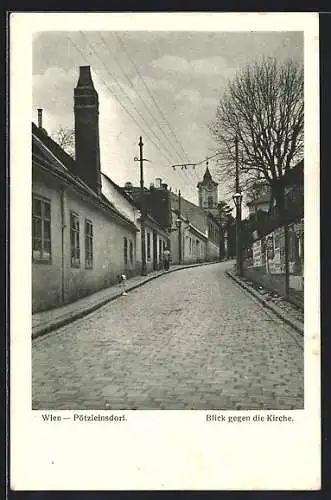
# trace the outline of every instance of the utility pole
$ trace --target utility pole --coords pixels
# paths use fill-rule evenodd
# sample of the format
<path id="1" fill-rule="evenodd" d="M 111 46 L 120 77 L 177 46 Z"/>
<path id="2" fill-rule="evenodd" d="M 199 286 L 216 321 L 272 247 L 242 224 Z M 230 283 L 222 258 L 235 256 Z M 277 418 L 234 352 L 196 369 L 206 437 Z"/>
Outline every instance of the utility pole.
<path id="1" fill-rule="evenodd" d="M 179 221 L 178 226 L 178 244 L 179 260 L 179 264 L 181 264 L 182 258 L 182 241 L 181 216 L 181 192 L 179 189 L 178 198 L 178 217 Z"/>
<path id="2" fill-rule="evenodd" d="M 141 252 L 142 260 L 141 273 L 144 277 L 147 273 L 146 266 L 146 251 L 145 228 L 145 217 L 146 211 L 145 213 L 144 192 L 144 188 L 143 165 L 144 160 L 143 155 L 143 146 L 142 137 L 140 136 L 139 144 L 140 154 L 140 159 L 139 157 L 140 165 L 140 194 L 141 216 Z"/>

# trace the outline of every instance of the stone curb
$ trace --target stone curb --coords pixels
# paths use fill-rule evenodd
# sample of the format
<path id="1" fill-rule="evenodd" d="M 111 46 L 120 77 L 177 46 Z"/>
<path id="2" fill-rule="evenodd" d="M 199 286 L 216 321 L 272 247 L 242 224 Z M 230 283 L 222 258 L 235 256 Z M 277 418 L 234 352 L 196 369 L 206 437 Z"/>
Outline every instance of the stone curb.
<path id="1" fill-rule="evenodd" d="M 54 320 L 45 325 L 38 326 L 32 329 L 32 338 L 33 340 L 49 333 L 89 314 L 100 308 L 106 304 L 122 296 L 122 292 L 117 292 L 117 293 L 109 297 L 103 299 L 81 310 L 77 310 L 72 313 Z M 192 264 L 165 271 L 153 276 L 148 277 L 140 282 L 132 285 L 127 284 L 126 291 L 131 291 L 155 279 L 165 275 L 171 273 L 184 269 L 219 263 L 219 261 L 215 261 L 211 262 L 204 262 L 196 264 Z"/>
<path id="2" fill-rule="evenodd" d="M 273 304 L 271 304 L 263 298 L 254 290 L 249 287 L 239 279 L 233 275 L 230 271 L 226 271 L 226 275 L 258 300 L 265 307 L 270 310 L 275 314 L 283 321 L 303 336 L 304 334 L 304 327 L 301 322 L 291 318 L 287 315 L 285 315 L 283 311 L 278 307 Z"/>

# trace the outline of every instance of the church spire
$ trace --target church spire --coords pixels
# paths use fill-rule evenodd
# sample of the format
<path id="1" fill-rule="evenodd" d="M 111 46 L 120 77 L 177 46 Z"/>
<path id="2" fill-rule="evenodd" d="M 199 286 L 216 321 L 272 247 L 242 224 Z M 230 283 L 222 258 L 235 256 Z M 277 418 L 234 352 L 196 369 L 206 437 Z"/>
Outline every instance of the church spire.
<path id="1" fill-rule="evenodd" d="M 213 180 L 209 168 L 209 162 L 207 157 L 206 159 L 206 169 L 202 181 L 198 183 L 197 187 L 199 192 L 199 206 L 203 209 L 209 212 L 216 210 L 218 201 L 218 183 Z"/>
<path id="2" fill-rule="evenodd" d="M 203 177 L 203 183 L 206 183 L 212 181 L 212 177 L 209 170 L 209 163 L 207 158 L 206 161 L 206 169 L 205 173 Z"/>

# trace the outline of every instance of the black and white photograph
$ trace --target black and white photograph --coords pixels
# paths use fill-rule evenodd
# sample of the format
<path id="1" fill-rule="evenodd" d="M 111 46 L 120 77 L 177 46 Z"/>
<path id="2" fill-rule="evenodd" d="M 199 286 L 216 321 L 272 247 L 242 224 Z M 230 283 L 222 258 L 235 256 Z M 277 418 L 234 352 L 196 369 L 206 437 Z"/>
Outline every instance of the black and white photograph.
<path id="1" fill-rule="evenodd" d="M 304 104 L 303 35 L 299 32 L 184 33 L 178 32 L 81 32 L 36 32 L 33 42 L 32 180 L 32 336 L 33 409 L 300 409 L 304 407 L 303 366 L 304 221 Z"/>
<path id="2" fill-rule="evenodd" d="M 36 14 L 17 23 L 12 68 L 16 98 L 13 102 L 13 135 L 21 128 L 21 144 L 15 139 L 12 186 L 15 190 L 12 233 L 15 293 L 12 333 L 12 378 L 23 387 L 13 395 L 17 436 L 23 433 L 23 410 L 30 414 L 26 448 L 32 446 L 42 487 L 64 488 L 60 480 L 72 461 L 78 464 L 69 485 L 85 484 L 86 489 L 98 477 L 98 489 L 126 484 L 115 455 L 128 456 L 127 473 L 139 490 L 148 478 L 152 488 L 218 486 L 217 464 L 226 471 L 237 457 L 242 484 L 226 473 L 221 483 L 227 490 L 250 484 L 264 488 L 286 489 L 300 482 L 292 469 L 304 433 L 311 459 L 318 467 L 318 427 L 309 432 L 308 423 L 318 422 L 320 337 L 318 322 L 319 197 L 317 20 L 310 14 L 223 14 L 211 15 L 103 14 Z M 99 469 L 92 477 L 83 461 L 85 447 L 93 457 L 102 443 L 114 451 L 111 463 L 98 459 Z M 157 467 L 152 458 L 163 449 L 164 460 L 169 460 L 176 442 L 183 449 L 175 460 L 177 471 Z M 260 466 L 253 472 L 254 461 L 243 449 L 247 436 L 247 450 L 255 448 Z M 286 442 L 287 452 L 276 479 L 272 473 Z M 303 478 L 313 487 L 318 481 L 315 468 Z M 24 484 L 36 484 L 37 476 L 31 470 Z M 302 471 L 308 465 L 308 454 L 302 453 Z M 219 448 L 213 460 L 211 443 Z M 273 452 L 271 468 L 266 447 Z M 107 466 L 117 473 L 108 478 Z M 19 230 L 26 227 L 23 240 Z"/>

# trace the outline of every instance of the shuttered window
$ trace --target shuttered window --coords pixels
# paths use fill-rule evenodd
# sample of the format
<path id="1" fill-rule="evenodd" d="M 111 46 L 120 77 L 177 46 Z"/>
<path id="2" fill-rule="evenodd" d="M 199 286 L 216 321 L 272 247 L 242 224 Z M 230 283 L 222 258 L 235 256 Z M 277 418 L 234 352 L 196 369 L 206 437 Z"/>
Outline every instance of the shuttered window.
<path id="1" fill-rule="evenodd" d="M 85 222 L 85 266 L 88 270 L 93 268 L 93 226 L 92 222 L 86 219 Z"/>

